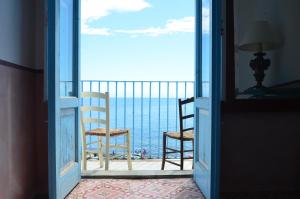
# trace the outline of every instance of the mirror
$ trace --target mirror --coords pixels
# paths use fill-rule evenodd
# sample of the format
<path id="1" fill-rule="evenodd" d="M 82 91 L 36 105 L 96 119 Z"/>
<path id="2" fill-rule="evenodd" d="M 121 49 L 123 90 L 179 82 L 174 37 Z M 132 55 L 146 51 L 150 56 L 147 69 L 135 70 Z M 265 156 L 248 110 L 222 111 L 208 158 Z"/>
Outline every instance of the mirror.
<path id="1" fill-rule="evenodd" d="M 233 0 L 233 23 L 233 42 L 232 51 L 234 71 L 235 76 L 234 79 L 234 94 L 236 99 L 266 99 L 299 98 L 300 96 L 300 25 L 299 21 L 300 17 L 300 0 Z"/>

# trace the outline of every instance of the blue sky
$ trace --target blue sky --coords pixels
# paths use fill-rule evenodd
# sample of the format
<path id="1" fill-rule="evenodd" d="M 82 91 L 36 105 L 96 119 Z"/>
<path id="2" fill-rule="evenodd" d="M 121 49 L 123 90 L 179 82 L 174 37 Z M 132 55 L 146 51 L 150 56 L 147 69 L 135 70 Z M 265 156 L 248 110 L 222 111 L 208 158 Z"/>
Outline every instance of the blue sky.
<path id="1" fill-rule="evenodd" d="M 81 33 L 81 79 L 86 80 L 194 80 L 194 40 L 195 0 L 82 0 Z"/>

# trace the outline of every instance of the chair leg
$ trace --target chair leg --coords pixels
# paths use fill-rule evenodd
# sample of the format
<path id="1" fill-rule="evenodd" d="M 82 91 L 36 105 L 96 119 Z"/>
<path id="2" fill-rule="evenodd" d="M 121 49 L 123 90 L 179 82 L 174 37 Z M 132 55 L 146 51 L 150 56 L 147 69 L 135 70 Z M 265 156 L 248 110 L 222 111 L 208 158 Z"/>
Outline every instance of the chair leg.
<path id="1" fill-rule="evenodd" d="M 183 144 L 184 144 L 182 139 L 181 141 L 180 139 L 180 170 L 183 170 L 184 166 L 184 155 L 183 150 L 184 148 L 182 147 L 184 147 Z"/>
<path id="2" fill-rule="evenodd" d="M 192 168 L 193 170 L 194 168 L 194 157 L 195 159 L 194 154 L 194 140 L 192 140 L 192 145 L 193 155 Z"/>
<path id="3" fill-rule="evenodd" d="M 86 153 L 87 148 L 85 147 L 87 147 L 86 142 L 86 137 L 84 133 L 83 138 L 83 152 L 82 156 L 83 160 L 83 170 L 87 170 L 87 151 Z"/>
<path id="4" fill-rule="evenodd" d="M 103 168 L 103 151 L 102 138 L 100 135 L 98 138 L 98 155 L 100 163 L 100 168 Z"/>
<path id="5" fill-rule="evenodd" d="M 166 157 L 166 134 L 164 131 L 163 136 L 163 152 L 162 163 L 161 170 L 164 170 Z"/>
<path id="6" fill-rule="evenodd" d="M 106 151 L 105 164 L 105 170 L 108 170 L 109 166 L 110 155 L 109 151 L 110 147 L 110 140 L 109 140 L 108 136 L 105 137 L 108 138 L 107 140 L 106 138 Z"/>
<path id="7" fill-rule="evenodd" d="M 130 135 L 130 130 L 128 130 L 127 137 L 127 156 L 128 166 L 128 170 L 132 170 L 132 166 L 131 153 L 130 146 L 131 148 L 131 142 L 130 138 L 131 140 Z"/>

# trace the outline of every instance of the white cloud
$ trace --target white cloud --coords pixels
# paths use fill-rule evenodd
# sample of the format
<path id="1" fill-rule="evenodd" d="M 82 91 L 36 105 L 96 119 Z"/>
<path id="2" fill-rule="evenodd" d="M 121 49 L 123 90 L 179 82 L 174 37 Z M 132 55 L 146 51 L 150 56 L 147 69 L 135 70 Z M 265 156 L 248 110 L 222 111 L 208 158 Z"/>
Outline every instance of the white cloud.
<path id="1" fill-rule="evenodd" d="M 107 28 L 98 28 L 90 27 L 86 24 L 83 23 L 81 26 L 81 32 L 82 34 L 91 35 L 98 35 L 107 36 L 111 35 L 111 31 Z"/>
<path id="2" fill-rule="evenodd" d="M 151 27 L 142 29 L 124 30 L 110 30 L 109 28 L 101 27 L 92 27 L 91 22 L 101 19 L 101 18 L 109 15 L 113 12 L 137 12 L 146 9 L 152 6 L 145 0 L 82 0 L 81 19 L 81 34 L 109 36 L 114 33 L 121 33 L 128 34 L 132 37 L 136 37 L 139 35 L 143 35 L 156 37 L 157 36 L 177 33 L 182 32 L 189 33 L 187 32 L 193 33 L 195 30 L 195 17 L 191 16 L 186 17 L 179 19 L 171 19 L 166 22 L 165 26 L 161 27 Z M 204 7 L 202 10 L 202 15 L 203 31 L 206 35 L 210 30 L 210 12 L 209 8 Z"/>
<path id="3" fill-rule="evenodd" d="M 110 35 L 112 33 L 106 28 L 97 28 L 90 26 L 91 22 L 99 19 L 108 15 L 113 12 L 135 12 L 140 11 L 149 7 L 151 7 L 151 5 L 144 0 L 82 0 L 81 8 L 81 32 L 84 34 L 106 35 Z"/>
<path id="4" fill-rule="evenodd" d="M 179 19 L 174 19 L 168 20 L 165 26 L 163 27 L 152 27 L 144 29 L 128 30 L 117 30 L 114 32 L 130 34 L 135 37 L 138 35 L 146 35 L 155 37 L 157 36 L 171 34 L 182 32 L 189 33 L 191 33 L 195 31 L 195 17 L 191 16 L 187 17 L 186 17 Z"/>

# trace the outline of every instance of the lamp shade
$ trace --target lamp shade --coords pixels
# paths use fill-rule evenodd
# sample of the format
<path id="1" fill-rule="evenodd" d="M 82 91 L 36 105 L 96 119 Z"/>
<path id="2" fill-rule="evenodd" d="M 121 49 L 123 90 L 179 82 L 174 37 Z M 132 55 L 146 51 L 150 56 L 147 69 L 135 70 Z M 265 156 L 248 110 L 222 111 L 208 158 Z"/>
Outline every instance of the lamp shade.
<path id="1" fill-rule="evenodd" d="M 239 45 L 240 50 L 257 52 L 261 52 L 265 50 L 271 50 L 276 48 L 279 47 L 279 39 L 275 36 L 277 35 L 275 31 L 271 28 L 270 24 L 266 21 L 257 21 L 253 22 L 248 26 L 247 31 L 244 35 Z"/>

